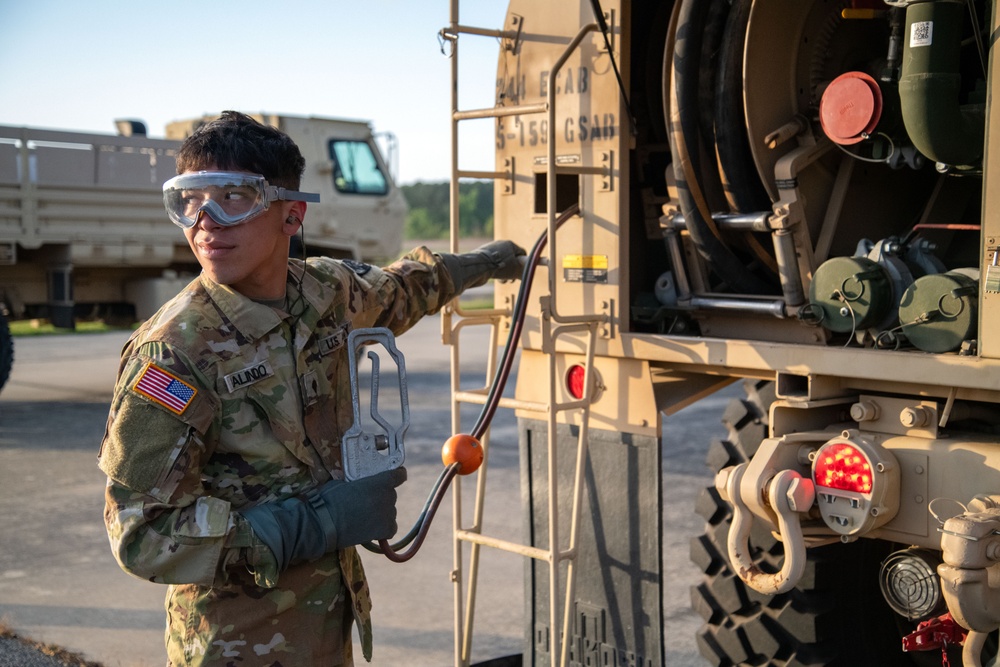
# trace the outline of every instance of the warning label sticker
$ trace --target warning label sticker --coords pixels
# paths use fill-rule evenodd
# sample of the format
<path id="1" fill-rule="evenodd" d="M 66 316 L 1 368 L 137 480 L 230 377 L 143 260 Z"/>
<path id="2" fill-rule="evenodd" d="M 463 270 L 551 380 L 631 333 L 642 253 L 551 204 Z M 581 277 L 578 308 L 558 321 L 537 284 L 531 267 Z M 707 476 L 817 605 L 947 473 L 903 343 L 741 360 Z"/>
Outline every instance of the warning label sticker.
<path id="1" fill-rule="evenodd" d="M 603 255 L 564 255 L 562 261 L 564 281 L 569 282 L 602 283 L 607 283 L 608 267 L 608 257 Z"/>

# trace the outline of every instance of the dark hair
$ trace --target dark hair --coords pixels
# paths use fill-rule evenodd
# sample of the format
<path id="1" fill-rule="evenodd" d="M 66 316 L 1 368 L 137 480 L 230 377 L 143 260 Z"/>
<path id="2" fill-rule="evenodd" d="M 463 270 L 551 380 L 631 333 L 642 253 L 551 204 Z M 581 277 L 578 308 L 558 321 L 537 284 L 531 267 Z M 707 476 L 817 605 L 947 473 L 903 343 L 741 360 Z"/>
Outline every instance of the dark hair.
<path id="1" fill-rule="evenodd" d="M 220 118 L 199 126 L 182 144 L 176 156 L 177 173 L 201 170 L 213 165 L 220 170 L 235 170 L 262 174 L 269 183 L 297 191 L 305 166 L 305 161 L 293 140 L 286 134 L 276 128 L 263 124 L 243 113 L 228 110 L 222 112 Z"/>

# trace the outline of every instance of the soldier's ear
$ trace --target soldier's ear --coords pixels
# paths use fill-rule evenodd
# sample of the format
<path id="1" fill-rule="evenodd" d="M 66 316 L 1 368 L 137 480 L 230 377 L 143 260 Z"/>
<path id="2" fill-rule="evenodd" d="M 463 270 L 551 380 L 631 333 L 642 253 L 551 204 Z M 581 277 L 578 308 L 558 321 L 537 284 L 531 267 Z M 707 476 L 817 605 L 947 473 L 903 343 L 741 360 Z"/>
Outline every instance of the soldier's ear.
<path id="1" fill-rule="evenodd" d="M 284 222 L 282 229 L 286 235 L 291 236 L 298 232 L 302 224 L 306 210 L 306 202 L 293 202 L 289 209 L 289 213 Z"/>

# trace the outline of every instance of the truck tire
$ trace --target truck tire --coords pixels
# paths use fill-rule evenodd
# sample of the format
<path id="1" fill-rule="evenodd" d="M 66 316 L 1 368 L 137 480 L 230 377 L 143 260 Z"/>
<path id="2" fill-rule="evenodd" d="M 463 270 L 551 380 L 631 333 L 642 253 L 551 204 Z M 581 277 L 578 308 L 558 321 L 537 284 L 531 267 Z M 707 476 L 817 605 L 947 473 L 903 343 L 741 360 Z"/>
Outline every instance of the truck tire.
<path id="1" fill-rule="evenodd" d="M 901 636 L 916 627 L 894 613 L 883 600 L 878 583 L 879 565 L 898 545 L 867 539 L 809 549 L 807 567 L 798 587 L 785 594 L 768 596 L 746 587 L 729 565 L 726 544 L 731 517 L 730 507 L 712 486 L 701 493 L 695 510 L 707 521 L 704 534 L 691 540 L 691 559 L 704 573 L 703 581 L 691 589 L 692 606 L 705 620 L 696 638 L 702 656 L 716 667 L 740 665 L 771 665 L 782 667 L 825 665 L 848 667 L 941 664 L 941 652 L 907 654 L 901 651 Z M 767 433 L 767 408 L 774 399 L 773 383 L 746 381 L 747 399 L 734 399 L 727 408 L 722 420 L 729 430 L 729 439 L 711 444 L 707 462 L 714 472 L 750 459 Z M 783 556 L 783 545 L 757 520 L 750 539 L 755 562 L 768 572 L 778 572 Z M 961 664 L 960 652 L 948 653 L 953 665 Z"/>
<path id="2" fill-rule="evenodd" d="M 2 389 L 9 377 L 13 362 L 14 355 L 13 350 L 13 340 L 11 335 L 6 317 L 6 310 L 0 305 L 0 389 Z"/>

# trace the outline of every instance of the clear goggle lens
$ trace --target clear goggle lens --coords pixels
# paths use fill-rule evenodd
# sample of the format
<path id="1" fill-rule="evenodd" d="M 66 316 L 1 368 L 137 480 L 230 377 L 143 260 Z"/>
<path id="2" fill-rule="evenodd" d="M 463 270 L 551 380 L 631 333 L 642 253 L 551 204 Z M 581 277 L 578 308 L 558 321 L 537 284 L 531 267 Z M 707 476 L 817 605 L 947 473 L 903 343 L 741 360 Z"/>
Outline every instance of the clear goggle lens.
<path id="1" fill-rule="evenodd" d="M 240 172 L 203 171 L 179 175 L 167 181 L 163 186 L 164 205 L 172 222 L 185 229 L 193 227 L 203 212 L 211 216 L 214 221 L 223 226 L 232 226 L 245 223 L 267 210 L 271 202 L 285 200 L 319 202 L 319 194 L 299 192 L 271 185 L 260 175 Z"/>

